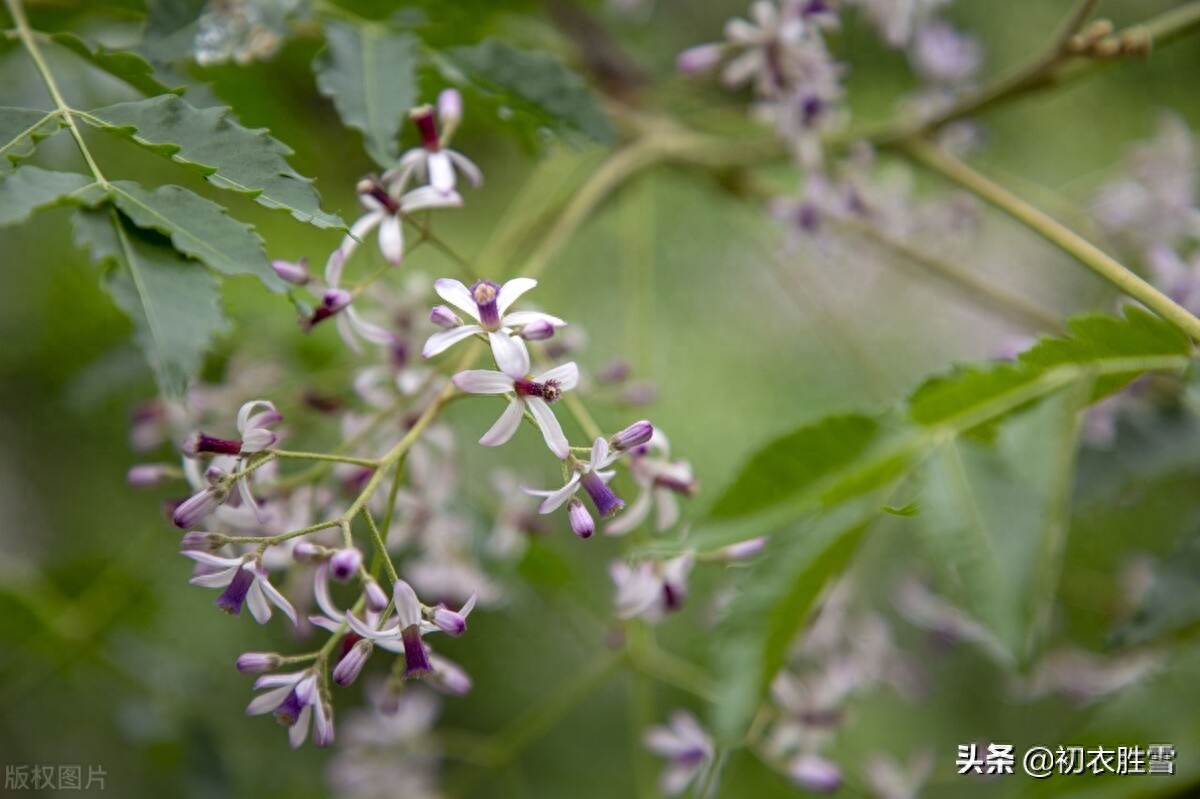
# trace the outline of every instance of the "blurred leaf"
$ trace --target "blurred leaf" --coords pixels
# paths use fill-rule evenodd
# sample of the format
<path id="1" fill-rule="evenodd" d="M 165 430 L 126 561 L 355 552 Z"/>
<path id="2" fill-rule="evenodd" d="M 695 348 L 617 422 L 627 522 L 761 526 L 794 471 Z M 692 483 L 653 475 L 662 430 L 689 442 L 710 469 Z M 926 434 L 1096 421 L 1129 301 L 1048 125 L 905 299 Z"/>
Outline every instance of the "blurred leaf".
<path id="1" fill-rule="evenodd" d="M 0 175 L 10 171 L 17 162 L 32 155 L 38 141 L 51 135 L 60 129 L 58 113 L 26 108 L 0 107 L 0 155 L 5 156 L 0 161 Z"/>
<path id="2" fill-rule="evenodd" d="M 945 440 L 927 460 L 921 473 L 923 513 L 917 526 L 929 548 L 930 559 L 962 598 L 968 610 L 994 632 L 1017 664 L 1027 664 L 1037 652 L 1047 628 L 1065 546 L 1079 416 L 1092 388 L 1086 379 L 1069 385 L 1001 424 L 994 445 L 959 439 Z"/>
<path id="3" fill-rule="evenodd" d="M 261 129 L 248 129 L 228 119 L 229 108 L 197 109 L 175 95 L 163 95 L 149 99 L 123 103 L 79 114 L 81 119 L 107 132 L 127 137 L 150 150 L 201 172 L 213 184 L 251 197 L 264 206 L 288 210 L 294 218 L 321 228 L 346 229 L 342 219 L 321 211 L 319 197 L 310 180 L 299 175 L 284 159 L 293 151 Z"/>
<path id="4" fill-rule="evenodd" d="M 1154 580 L 1134 615 L 1113 634 L 1113 644 L 1119 646 L 1139 646 L 1163 637 L 1188 631 L 1200 624 L 1200 531 L 1194 531 L 1180 542 L 1174 553 L 1162 563 L 1156 571 Z"/>
<path id="5" fill-rule="evenodd" d="M 382 167 L 391 168 L 399 157 L 399 135 L 408 111 L 417 103 L 416 67 L 420 41 L 412 34 L 391 32 L 380 26 L 372 24 L 357 26 L 341 22 L 327 22 L 324 27 L 326 46 L 314 63 L 319 91 L 332 100 L 344 124 L 363 133 L 366 152 Z"/>
<path id="6" fill-rule="evenodd" d="M 1012 363 L 960 368 L 950 375 L 933 378 L 921 386 L 909 400 L 909 414 L 917 422 L 928 425 L 938 424 L 986 409 L 986 404 L 1017 393 L 1056 367 L 1103 365 L 1103 374 L 1097 376 L 1092 398 L 1098 399 L 1117 390 L 1139 374 L 1157 368 L 1155 358 L 1190 355 L 1192 345 L 1172 324 L 1134 306 L 1126 306 L 1124 319 L 1103 314 L 1080 317 L 1068 321 L 1068 336 L 1056 338 L 1045 338 Z M 1129 369 L 1121 369 L 1122 362 L 1126 362 Z"/>
<path id="7" fill-rule="evenodd" d="M 520 122 L 535 142 L 550 132 L 567 139 L 581 137 L 602 143 L 611 143 L 615 137 L 613 129 L 583 79 L 548 53 L 524 51 L 495 39 L 489 39 L 475 46 L 450 48 L 436 53 L 435 61 L 445 77 L 452 82 L 468 86 L 497 108 L 497 112 L 509 127 Z"/>
<path id="8" fill-rule="evenodd" d="M 0 181 L 0 227 L 26 222 L 35 211 L 69 203 L 91 203 L 103 196 L 104 192 L 91 177 L 76 173 L 45 170 L 34 166 L 25 166 L 17 169 Z M 95 192 L 84 191 L 94 187 Z"/>
<path id="9" fill-rule="evenodd" d="M 227 323 L 221 310 L 219 284 L 213 275 L 175 250 L 165 236 L 138 228 L 112 208 L 78 211 L 73 218 L 77 245 L 87 248 L 93 261 L 110 267 L 104 283 L 116 303 L 133 321 L 135 340 L 154 371 L 162 392 L 178 397 L 185 390 L 189 377 L 199 370 L 206 350 L 214 337 L 226 329 Z"/>
<path id="10" fill-rule="evenodd" d="M 809 487 L 820 477 L 853 461 L 876 439 L 880 428 L 878 420 L 862 415 L 846 415 L 829 417 L 775 439 L 750 457 L 730 486 L 720 496 L 709 511 L 709 518 L 726 518 L 756 512 L 775 504 Z"/>
<path id="11" fill-rule="evenodd" d="M 57 32 L 50 36 L 55 42 L 77 54 L 98 69 L 105 71 L 123 81 L 144 94 L 150 96 L 168 93 L 180 93 L 181 87 L 164 84 L 154 76 L 154 68 L 147 60 L 137 53 L 110 49 L 102 45 L 94 45 L 69 32 Z"/>
<path id="12" fill-rule="evenodd" d="M 726 743 L 735 744 L 744 734 L 796 636 L 809 617 L 812 606 L 826 584 L 844 571 L 870 523 L 879 517 L 879 497 L 867 497 L 844 505 L 812 518 L 797 527 L 772 536 L 756 566 L 745 570 L 734 602 L 715 632 L 715 666 L 719 686 L 713 720 L 717 736 Z"/>
<path id="13" fill-rule="evenodd" d="M 198 19 L 208 0 L 146 0 L 146 22 L 143 36 L 142 49 L 153 61 L 175 62 L 191 59 Z"/>
<path id="14" fill-rule="evenodd" d="M 256 277 L 270 290 L 281 293 L 287 290 L 287 285 L 271 268 L 266 258 L 261 237 L 251 227 L 228 216 L 222 207 L 184 188 L 171 185 L 162 186 L 151 192 L 133 182 L 117 181 L 112 184 L 114 203 L 137 227 L 154 229 L 169 236 L 176 249 L 203 262 L 214 269 L 226 275 L 250 274 Z"/>

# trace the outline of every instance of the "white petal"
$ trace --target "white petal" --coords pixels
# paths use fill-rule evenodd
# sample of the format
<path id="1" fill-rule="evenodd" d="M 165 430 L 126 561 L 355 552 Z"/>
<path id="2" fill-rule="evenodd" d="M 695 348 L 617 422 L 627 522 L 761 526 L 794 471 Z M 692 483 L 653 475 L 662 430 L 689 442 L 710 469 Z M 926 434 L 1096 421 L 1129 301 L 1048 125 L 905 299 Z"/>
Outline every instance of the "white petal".
<path id="1" fill-rule="evenodd" d="M 590 465 L 593 470 L 601 468 L 608 465 L 609 453 L 609 448 L 607 440 L 602 437 L 598 437 L 594 442 L 591 450 Z"/>
<path id="2" fill-rule="evenodd" d="M 294 681 L 257 696 L 249 703 L 245 711 L 249 715 L 261 715 L 275 710 L 291 692 Z"/>
<path id="3" fill-rule="evenodd" d="M 579 487 L 579 474 L 575 473 L 563 487 L 547 495 L 547 498 L 540 504 L 538 509 L 539 513 L 544 514 L 550 513 L 566 502 L 571 496 L 575 494 Z"/>
<path id="4" fill-rule="evenodd" d="M 464 155 L 454 150 L 447 150 L 446 153 L 469 180 L 473 187 L 479 187 L 483 182 L 483 177 L 482 172 L 476 164 Z"/>
<path id="5" fill-rule="evenodd" d="M 553 368 L 535 377 L 538 382 L 546 382 L 550 380 L 554 380 L 558 382 L 560 388 L 564 391 L 573 390 L 578 384 L 579 373 L 577 365 L 573 361 Z"/>
<path id="6" fill-rule="evenodd" d="M 402 223 L 398 216 L 389 216 L 381 222 L 378 237 L 380 249 L 386 260 L 394 266 L 398 266 L 403 262 L 404 249 Z"/>
<path id="7" fill-rule="evenodd" d="M 465 604 L 460 608 L 459 613 L 462 617 L 467 617 L 476 605 L 477 596 L 477 592 L 473 592 Z"/>
<path id="8" fill-rule="evenodd" d="M 565 459 L 569 456 L 570 450 L 569 443 L 555 415 L 547 403 L 539 397 L 529 397 L 525 399 L 527 406 L 542 432 L 545 441 L 551 452 L 561 459 Z"/>
<path id="9" fill-rule="evenodd" d="M 661 532 L 673 526 L 678 520 L 680 516 L 680 507 L 674 492 L 664 488 L 655 490 L 655 500 L 657 505 L 656 530 Z"/>
<path id="10" fill-rule="evenodd" d="M 253 400 L 243 404 L 239 410 L 237 417 L 237 429 L 240 433 L 244 433 L 247 428 L 247 423 L 251 414 L 260 406 L 264 407 L 268 412 L 273 412 L 276 410 L 274 404 L 265 400 Z"/>
<path id="11" fill-rule="evenodd" d="M 338 264 L 335 269 L 335 276 L 338 279 L 330 280 L 331 263 L 335 255 L 340 253 L 343 260 L 349 257 L 357 247 L 360 241 L 368 235 L 387 215 L 384 211 L 372 211 L 355 221 L 339 247 L 331 257 L 326 267 L 326 282 L 328 286 L 333 287 L 339 284 L 342 264 Z"/>
<path id="12" fill-rule="evenodd" d="M 340 634 L 342 631 L 342 622 L 333 619 L 327 616 L 318 614 L 308 616 L 308 621 L 313 625 L 335 634 Z"/>
<path id="13" fill-rule="evenodd" d="M 637 528 L 647 517 L 651 508 L 651 502 L 652 492 L 648 490 L 642 490 L 634 501 L 629 505 L 611 522 L 604 527 L 604 533 L 611 535 L 624 535 Z"/>
<path id="14" fill-rule="evenodd" d="M 434 357 L 460 341 L 484 331 L 479 325 L 462 325 L 457 327 L 432 334 L 425 343 L 421 355 L 426 358 Z"/>
<path id="15" fill-rule="evenodd" d="M 537 280 L 530 278 L 515 278 L 508 281 L 500 288 L 497 298 L 497 310 L 502 317 L 514 301 L 537 285 Z"/>
<path id="16" fill-rule="evenodd" d="M 259 624 L 266 624 L 271 618 L 271 610 L 263 594 L 260 582 L 256 580 L 250 587 L 246 596 L 246 603 L 249 608 L 252 615 Z"/>
<path id="17" fill-rule="evenodd" d="M 345 615 L 345 621 L 352 630 L 361 637 L 373 639 L 394 638 L 399 634 L 399 627 L 395 625 L 378 630 L 373 628 L 357 618 L 353 613 L 347 612 Z"/>
<path id="18" fill-rule="evenodd" d="M 346 317 L 354 331 L 364 339 L 375 344 L 386 345 L 392 344 L 395 338 L 391 332 L 380 326 L 366 321 L 361 318 L 353 307 L 347 307 L 342 312 Z"/>
<path id="19" fill-rule="evenodd" d="M 269 601 L 285 613 L 295 626 L 299 623 L 296 612 L 291 604 L 282 593 L 265 578 L 261 578 L 256 582 Z"/>
<path id="20" fill-rule="evenodd" d="M 403 212 L 409 213 L 427 208 L 457 207 L 462 205 L 462 198 L 456 191 L 442 192 L 431 186 L 425 186 L 407 193 L 401 199 L 401 208 Z"/>
<path id="21" fill-rule="evenodd" d="M 452 162 L 446 152 L 438 151 L 429 155 L 427 162 L 431 186 L 439 192 L 445 194 L 453 191 L 455 187 L 455 173 Z"/>
<path id="22" fill-rule="evenodd" d="M 237 490 L 244 505 L 252 510 L 259 523 L 265 523 L 270 520 L 270 515 L 259 506 L 252 494 L 247 477 L 242 477 L 236 481 Z"/>
<path id="23" fill-rule="evenodd" d="M 240 566 L 242 562 L 242 558 L 236 558 L 224 557 L 202 551 L 188 550 L 182 552 L 182 554 L 198 562 L 225 569 L 233 567 Z"/>
<path id="24" fill-rule="evenodd" d="M 288 733 L 289 744 L 293 748 L 297 748 L 303 744 L 307 737 L 310 719 L 312 710 L 310 705 L 306 705 L 301 711 L 295 723 L 289 728 Z"/>
<path id="25" fill-rule="evenodd" d="M 479 314 L 478 307 L 469 289 L 461 282 L 455 279 L 443 278 L 434 281 L 434 290 L 443 300 L 469 315 L 477 321 L 479 320 Z"/>
<path id="26" fill-rule="evenodd" d="M 399 626 L 403 629 L 421 623 L 421 604 L 413 588 L 405 580 L 397 580 L 394 586 L 393 594 Z"/>
<path id="27" fill-rule="evenodd" d="M 518 428 L 523 417 L 524 403 L 518 399 L 513 399 L 502 414 L 489 430 L 480 438 L 479 443 L 484 446 L 495 447 L 503 444 L 510 440 Z"/>
<path id="28" fill-rule="evenodd" d="M 229 585 L 235 575 L 240 568 L 240 565 L 219 572 L 210 574 L 200 575 L 193 577 L 189 580 L 189 584 L 209 588 L 220 588 Z"/>
<path id="29" fill-rule="evenodd" d="M 536 311 L 514 311 L 503 316 L 501 320 L 501 325 L 508 327 L 519 327 L 540 321 L 545 321 L 555 327 L 563 327 L 567 325 L 565 321 L 557 317 L 544 313 Z"/>
<path id="30" fill-rule="evenodd" d="M 523 340 L 509 335 L 507 331 L 490 331 L 488 335 L 493 355 L 499 370 L 505 374 L 515 379 L 525 378 L 529 374 L 530 366 L 530 360 L 528 351 Z"/>
<path id="31" fill-rule="evenodd" d="M 339 335 L 348 348 L 355 354 L 361 354 L 362 348 L 355 335 L 353 327 L 347 314 L 343 312 L 335 315 L 335 322 Z"/>
<path id="32" fill-rule="evenodd" d="M 513 378 L 495 370 L 467 370 L 455 374 L 452 378 L 453 384 L 462 391 L 473 394 L 502 394 L 512 391 L 514 383 Z"/>

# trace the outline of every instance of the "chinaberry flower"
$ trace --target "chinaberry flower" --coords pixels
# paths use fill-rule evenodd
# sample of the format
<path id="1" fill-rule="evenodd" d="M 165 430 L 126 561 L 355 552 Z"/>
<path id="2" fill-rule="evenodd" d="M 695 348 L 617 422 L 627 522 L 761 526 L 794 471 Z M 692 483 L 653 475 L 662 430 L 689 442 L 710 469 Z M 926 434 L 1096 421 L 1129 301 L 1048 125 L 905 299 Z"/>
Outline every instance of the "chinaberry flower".
<path id="1" fill-rule="evenodd" d="M 400 195 L 399 187 L 391 190 L 375 177 L 365 177 L 356 186 L 360 204 L 368 211 L 353 223 L 349 233 L 338 248 L 348 256 L 357 247 L 358 241 L 377 228 L 379 247 L 386 260 L 394 266 L 400 265 L 404 257 L 403 218 L 407 215 L 420 210 L 462 206 L 462 197 L 454 190 L 441 191 L 431 186 L 424 186 Z"/>
<path id="2" fill-rule="evenodd" d="M 666 766 L 660 777 L 659 788 L 664 795 L 673 796 L 681 794 L 692 784 L 701 785 L 714 760 L 714 744 L 712 739 L 692 714 L 683 710 L 676 710 L 670 717 L 668 725 L 652 727 L 645 732 L 643 742 L 648 750 L 666 759 Z"/>
<path id="3" fill-rule="evenodd" d="M 930 20 L 917 28 L 910 54 L 910 58 L 915 70 L 926 80 L 939 85 L 954 87 L 970 82 L 975 76 L 982 62 L 982 50 L 977 40 L 959 31 L 948 23 L 938 20 Z"/>
<path id="4" fill-rule="evenodd" d="M 272 617 L 271 604 L 284 612 L 293 624 L 297 624 L 297 615 L 292 605 L 270 582 L 268 572 L 253 558 L 225 557 L 198 550 L 188 550 L 181 553 L 202 564 L 218 570 L 196 576 L 189 580 L 191 584 L 209 588 L 225 588 L 214 604 L 229 615 L 240 615 L 243 605 L 249 606 L 252 615 L 258 623 L 265 624 Z"/>
<path id="5" fill-rule="evenodd" d="M 330 254 L 325 267 L 325 280 L 326 286 L 321 302 L 307 319 L 302 320 L 302 327 L 307 331 L 320 322 L 331 317 L 335 318 L 339 334 L 348 347 L 356 354 L 361 351 L 358 339 L 361 338 L 369 342 L 386 346 L 394 343 L 395 337 L 392 332 L 362 319 L 353 306 L 354 295 L 340 286 L 345 261 L 349 254 L 343 247 Z"/>
<path id="6" fill-rule="evenodd" d="M 523 488 L 524 493 L 545 498 L 538 508 L 540 514 L 549 514 L 573 498 L 581 487 L 585 490 L 602 518 L 609 518 L 624 508 L 625 502 L 606 484 L 616 473 L 605 469 L 621 455 L 611 451 L 607 440 L 598 437 L 593 444 L 590 459 L 585 462 L 572 457 L 573 474 L 564 486 L 555 490 L 538 490 Z M 573 530 L 582 537 L 589 537 L 590 531 L 585 535 L 586 525 L 579 513 L 588 514 L 582 503 L 570 503 L 567 508 Z"/>
<path id="7" fill-rule="evenodd" d="M 281 724 L 289 728 L 288 734 L 290 746 L 298 748 L 307 738 L 310 718 L 312 723 L 314 745 L 324 747 L 333 743 L 334 733 L 332 710 L 321 698 L 318 673 L 312 669 L 289 674 L 269 675 L 258 678 L 255 683 L 255 689 L 269 689 L 254 698 L 246 708 L 247 715 L 261 715 L 272 712 Z"/>
<path id="8" fill-rule="evenodd" d="M 378 647 L 405 655 L 405 679 L 422 677 L 435 671 L 422 636 L 431 632 L 450 629 L 456 635 L 466 630 L 465 618 L 470 612 L 474 604 L 474 597 L 457 614 L 444 610 L 441 616 L 437 616 L 437 609 L 429 609 L 429 619 L 425 619 L 425 610 L 410 585 L 403 580 L 397 580 L 394 586 L 393 596 L 396 612 L 395 619 L 383 619 L 376 625 L 366 624 L 351 613 L 345 613 L 345 619 L 353 632 L 362 638 L 370 640 Z"/>
<path id="9" fill-rule="evenodd" d="M 519 311 L 508 313 L 508 309 L 516 299 L 537 285 L 537 281 L 530 278 L 518 278 L 508 281 L 501 286 L 489 280 L 477 280 L 469 289 L 458 280 L 444 278 L 435 281 L 434 288 L 440 297 L 467 315 L 474 322 L 465 322 L 446 306 L 436 306 L 431 313 L 431 321 L 444 329 L 430 336 L 422 351 L 423 357 L 429 358 L 441 353 L 456 343 L 476 335 L 487 334 L 497 367 L 504 373 L 523 378 L 528 369 L 528 352 L 522 340 L 512 333 L 521 333 L 530 326 L 543 335 L 547 326 L 552 330 L 566 324 L 562 319 L 539 312 Z"/>
<path id="10" fill-rule="evenodd" d="M 668 439 L 656 429 L 649 442 L 630 450 L 630 471 L 640 489 L 639 494 L 624 514 L 604 528 L 607 535 L 622 535 L 634 530 L 648 518 L 652 509 L 656 509 L 655 529 L 661 532 L 673 526 L 680 518 L 680 509 L 677 496 L 693 496 L 698 487 L 690 465 L 686 460 L 670 460 Z"/>
<path id="11" fill-rule="evenodd" d="M 313 278 L 307 268 L 308 258 L 302 258 L 298 261 L 294 262 L 279 259 L 271 260 L 271 266 L 274 272 L 283 280 L 294 285 L 306 285 L 311 282 Z"/>
<path id="12" fill-rule="evenodd" d="M 421 136 L 421 146 L 407 151 L 401 156 L 398 167 L 384 174 L 383 180 L 393 192 L 402 191 L 414 177 L 429 184 L 435 191 L 444 195 L 454 192 L 456 185 L 455 170 L 461 171 L 474 187 L 481 185 L 483 177 L 479 167 L 461 153 L 446 147 L 462 116 L 462 100 L 458 90 L 446 89 L 439 96 L 436 110 L 427 104 L 410 111 L 410 115 Z"/>
<path id="13" fill-rule="evenodd" d="M 235 439 L 222 439 L 199 432 L 195 433 L 186 440 L 182 448 L 185 456 L 196 457 L 202 454 L 247 455 L 260 452 L 274 445 L 278 439 L 278 435 L 269 428 L 283 420 L 282 416 L 271 402 L 264 400 L 253 400 L 242 405 L 237 416 L 236 426 L 240 437 Z"/>
<path id="14" fill-rule="evenodd" d="M 523 348 L 516 352 L 516 358 L 505 371 L 482 370 L 467 370 L 454 375 L 452 381 L 456 387 L 468 394 L 511 394 L 508 406 L 496 422 L 478 442 L 485 446 L 498 446 L 512 439 L 527 409 L 540 429 L 548 448 L 560 459 L 566 459 L 570 453 L 569 443 L 550 405 L 559 399 L 565 391 L 571 390 L 578 384 L 578 369 L 574 361 L 555 367 L 535 376 L 528 376 L 529 365 L 527 352 Z"/>
<path id="15" fill-rule="evenodd" d="M 617 591 L 615 599 L 617 617 L 623 619 L 641 617 L 653 623 L 659 621 L 668 613 L 676 611 L 682 607 L 688 592 L 687 580 L 695 558 L 690 552 L 662 562 L 644 561 L 633 567 L 622 561 L 615 561 L 610 566 L 610 574 Z"/>

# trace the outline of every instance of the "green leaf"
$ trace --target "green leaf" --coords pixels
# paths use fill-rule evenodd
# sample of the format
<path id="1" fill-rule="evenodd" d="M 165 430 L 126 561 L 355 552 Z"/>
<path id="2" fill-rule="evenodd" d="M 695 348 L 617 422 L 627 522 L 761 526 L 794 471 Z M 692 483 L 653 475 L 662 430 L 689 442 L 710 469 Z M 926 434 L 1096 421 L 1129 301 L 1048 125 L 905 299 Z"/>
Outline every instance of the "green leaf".
<path id="1" fill-rule="evenodd" d="M 709 512 L 709 518 L 718 519 L 744 515 L 768 508 L 808 488 L 820 477 L 849 463 L 860 456 L 878 436 L 880 425 L 877 420 L 863 415 L 831 416 L 775 439 L 750 457 L 734 481 L 715 502 Z"/>
<path id="2" fill-rule="evenodd" d="M 538 134 L 555 133 L 568 139 L 581 137 L 602 143 L 611 143 L 615 137 L 614 130 L 582 78 L 547 53 L 523 51 L 496 39 L 489 39 L 477 45 L 453 48 L 438 52 L 435 61 L 447 79 L 468 86 L 497 108 L 497 113 L 509 123 L 522 122 Z"/>
<path id="3" fill-rule="evenodd" d="M 1133 616 L 1113 634 L 1113 644 L 1119 646 L 1139 646 L 1165 637 L 1192 631 L 1200 624 L 1200 532 L 1194 532 L 1183 539 L 1170 557 L 1164 560 L 1155 573 L 1154 580 Z"/>
<path id="4" fill-rule="evenodd" d="M 203 262 L 212 268 L 226 275 L 250 274 L 256 277 L 271 290 L 278 293 L 285 292 L 288 287 L 271 268 L 264 253 L 262 240 L 251 226 L 241 223 L 227 215 L 222 207 L 182 187 L 170 185 L 160 187 L 152 192 L 133 182 L 117 181 L 112 184 L 114 202 L 124 215 L 138 227 L 152 229 L 169 236 L 176 249 Z"/>
<path id="5" fill-rule="evenodd" d="M 346 229 L 342 219 L 321 211 L 319 197 L 310 180 L 299 175 L 284 159 L 293 152 L 265 131 L 245 128 L 228 118 L 229 108 L 197 109 L 175 95 L 162 95 L 157 97 L 114 105 L 88 112 L 77 112 L 81 119 L 107 132 L 127 137 L 142 146 L 202 173 L 213 184 L 251 197 L 264 206 L 288 210 L 296 219 L 321 228 Z"/>
<path id="6" fill-rule="evenodd" d="M 1174 326 L 1134 306 L 1127 306 L 1124 318 L 1102 315 L 1085 316 L 1068 322 L 1069 335 L 1058 338 L 1046 338 L 1020 356 L 1015 363 L 956 369 L 951 375 L 934 378 L 922 385 L 909 400 L 909 414 L 913 420 L 926 425 L 938 424 L 980 409 L 986 403 L 1020 391 L 1052 370 L 1063 367 L 1104 367 L 1093 388 L 1093 399 L 1098 399 L 1117 390 L 1142 372 L 1159 367 L 1153 365 L 1155 359 L 1191 355 L 1190 342 Z"/>
<path id="7" fill-rule="evenodd" d="M 146 95 L 154 95 L 180 92 L 182 87 L 173 87 L 163 83 L 154 76 L 155 69 L 147 60 L 137 53 L 110 49 L 102 45 L 92 45 L 71 32 L 57 32 L 50 36 L 55 42 L 86 60 L 93 66 L 114 76 Z"/>
<path id="8" fill-rule="evenodd" d="M 320 92 L 332 100 L 344 124 L 363 133 L 366 152 L 381 166 L 387 168 L 394 166 L 399 156 L 399 135 L 407 113 L 417 102 L 416 66 L 420 41 L 412 34 L 392 32 L 381 26 L 371 24 L 359 26 L 341 22 L 329 22 L 323 27 L 327 45 L 314 62 L 317 86 Z"/>
<path id="9" fill-rule="evenodd" d="M 1068 527 L 1079 414 L 1092 390 L 1087 380 L 1072 383 L 1002 423 L 993 444 L 953 438 L 942 443 L 924 465 L 921 476 L 922 513 L 917 526 L 929 549 L 930 561 L 942 572 L 950 593 L 957 593 L 969 611 L 995 634 L 1016 664 L 1027 665 L 1038 652 L 1049 622 Z"/>
<path id="10" fill-rule="evenodd" d="M 0 175 L 10 171 L 17 162 L 32 155 L 38 141 L 51 135 L 60 129 L 59 116 L 58 112 L 50 112 L 34 109 L 11 107 L 0 107 L 0 155 L 5 156 L 0 161 Z"/>
<path id="11" fill-rule="evenodd" d="M 185 391 L 189 377 L 199 371 L 206 351 L 214 337 L 228 329 L 220 304 L 219 286 L 215 277 L 174 249 L 167 238 L 155 232 L 140 230 L 114 209 L 79 210 L 74 217 L 75 240 L 79 246 L 87 248 L 93 261 L 108 266 L 105 285 L 117 306 L 133 320 L 135 340 L 154 372 L 162 391 L 170 396 L 180 396 Z"/>
<path id="12" fill-rule="evenodd" d="M 51 171 L 32 166 L 22 166 L 0 180 L 0 227 L 26 222 L 36 210 L 67 204 L 93 204 L 104 196 L 104 192 L 92 178 L 78 173 Z"/>
<path id="13" fill-rule="evenodd" d="M 154 61 L 173 62 L 191 59 L 198 20 L 206 5 L 208 0 L 146 0 L 146 22 L 141 49 Z"/>
<path id="14" fill-rule="evenodd" d="M 789 648 L 810 615 L 811 608 L 825 586 L 845 570 L 871 522 L 879 517 L 878 496 L 850 502 L 772 537 L 755 566 L 746 570 L 728 615 L 715 630 L 715 663 L 717 682 L 721 687 L 714 706 L 713 725 L 720 740 L 732 744 L 741 739 L 779 669 L 783 666 Z"/>

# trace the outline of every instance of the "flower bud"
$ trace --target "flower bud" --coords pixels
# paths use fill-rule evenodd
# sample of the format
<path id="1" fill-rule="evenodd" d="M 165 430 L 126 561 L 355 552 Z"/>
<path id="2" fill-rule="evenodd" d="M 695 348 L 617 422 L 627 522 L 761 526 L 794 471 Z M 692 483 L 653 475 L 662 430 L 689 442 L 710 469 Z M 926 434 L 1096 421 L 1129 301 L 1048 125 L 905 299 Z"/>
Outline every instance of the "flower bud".
<path id="1" fill-rule="evenodd" d="M 445 305 L 438 305 L 431 309 L 429 320 L 434 324 L 444 329 L 451 329 L 462 325 L 464 321 Z"/>
<path id="2" fill-rule="evenodd" d="M 538 319 L 524 326 L 520 333 L 520 337 L 529 341 L 539 341 L 551 338 L 555 334 L 555 329 L 552 323 L 544 319 Z"/>
<path id="3" fill-rule="evenodd" d="M 373 579 L 368 578 L 364 582 L 364 594 L 368 610 L 378 613 L 380 613 L 386 609 L 389 603 L 389 598 L 386 593 L 378 583 Z"/>
<path id="4" fill-rule="evenodd" d="M 325 559 L 327 556 L 328 551 L 325 547 L 306 541 L 301 541 L 294 546 L 292 552 L 293 559 L 299 563 L 313 563 Z"/>
<path id="5" fill-rule="evenodd" d="M 581 538 L 589 538 L 595 531 L 595 522 L 581 500 L 573 497 L 568 501 L 567 508 L 568 516 L 572 531 Z"/>
<path id="6" fill-rule="evenodd" d="M 750 559 L 761 553 L 768 540 L 768 536 L 762 536 L 726 546 L 718 551 L 721 558 L 727 561 L 740 561 Z"/>
<path id="7" fill-rule="evenodd" d="M 437 106 L 438 119 L 442 129 L 442 138 L 443 144 L 448 140 L 462 119 L 463 110 L 461 94 L 455 89 L 442 90 L 438 97 Z"/>
<path id="8" fill-rule="evenodd" d="M 242 654 L 237 658 L 236 665 L 238 671 L 244 674 L 255 674 L 273 670 L 282 665 L 283 659 L 281 655 L 274 653 L 251 652 Z"/>
<path id="9" fill-rule="evenodd" d="M 811 754 L 801 754 L 790 765 L 788 769 L 789 776 L 796 784 L 805 789 L 817 793 L 831 793 L 838 790 L 842 782 L 842 776 L 840 768 L 835 764 L 819 756 Z"/>
<path id="10" fill-rule="evenodd" d="M 686 75 L 693 75 L 708 71 L 719 63 L 724 54 L 724 48 L 721 44 L 710 43 L 696 46 L 686 49 L 677 56 L 676 63 L 677 70 Z"/>
<path id="11" fill-rule="evenodd" d="M 193 531 L 185 534 L 181 541 L 181 551 L 198 551 L 215 552 L 227 543 L 227 537 L 219 533 L 199 531 Z"/>
<path id="12" fill-rule="evenodd" d="M 361 551 L 354 546 L 336 551 L 330 559 L 331 575 L 334 579 L 344 583 L 359 572 L 363 562 L 363 556 Z"/>
<path id="13" fill-rule="evenodd" d="M 174 466 L 167 464 L 138 464 L 128 469 L 127 480 L 130 486 L 137 488 L 153 487 L 168 479 L 175 477 L 177 472 Z"/>
<path id="14" fill-rule="evenodd" d="M 307 268 L 307 258 L 303 258 L 295 263 L 283 260 L 271 260 L 271 267 L 280 278 L 293 285 L 305 285 L 311 281 L 312 277 Z"/>
<path id="15" fill-rule="evenodd" d="M 634 423 L 611 437 L 609 442 L 614 451 L 625 451 L 649 442 L 655 429 L 648 420 L 642 420 Z"/>
<path id="16" fill-rule="evenodd" d="M 333 679 L 338 685 L 347 686 L 353 683 L 361 672 L 373 651 L 374 645 L 369 639 L 361 639 L 355 643 L 351 649 L 338 663 L 333 672 Z"/>
<path id="17" fill-rule="evenodd" d="M 177 507 L 172 514 L 172 520 L 175 525 L 182 529 L 193 527 L 201 522 L 221 505 L 225 498 L 225 492 L 213 487 L 209 487 L 192 496 Z"/>
<path id="18" fill-rule="evenodd" d="M 464 616 L 443 606 L 434 607 L 431 617 L 431 622 L 444 632 L 457 637 L 467 630 L 467 623 Z"/>

